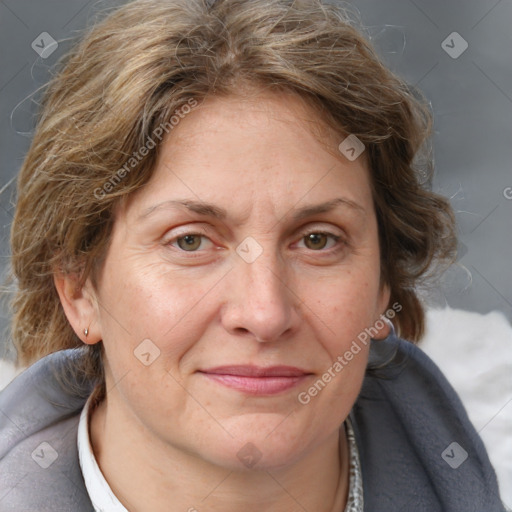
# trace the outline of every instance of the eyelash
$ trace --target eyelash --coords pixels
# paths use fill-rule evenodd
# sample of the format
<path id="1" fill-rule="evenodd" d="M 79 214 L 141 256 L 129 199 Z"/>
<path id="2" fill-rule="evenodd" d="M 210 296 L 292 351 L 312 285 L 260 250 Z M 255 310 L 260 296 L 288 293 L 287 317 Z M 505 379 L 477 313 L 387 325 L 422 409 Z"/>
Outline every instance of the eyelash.
<path id="1" fill-rule="evenodd" d="M 339 235 L 326 231 L 318 230 L 310 230 L 302 233 L 298 240 L 302 241 L 311 234 L 325 235 L 334 241 L 334 246 L 327 249 L 321 249 L 317 250 L 309 249 L 311 252 L 320 253 L 334 253 L 347 245 L 347 242 Z M 190 254 L 197 254 L 201 250 L 187 251 L 175 246 L 174 243 L 177 243 L 178 240 L 187 236 L 194 236 L 206 238 L 211 241 L 205 233 L 195 232 L 192 231 L 181 233 L 166 242 L 165 245 L 170 246 L 174 248 L 181 253 Z"/>
<path id="2" fill-rule="evenodd" d="M 341 236 L 335 234 L 327 231 L 310 230 L 310 231 L 305 232 L 300 236 L 299 240 L 302 241 L 311 234 L 324 235 L 334 240 L 334 246 L 327 249 L 322 248 L 316 251 L 312 249 L 308 249 L 314 252 L 320 252 L 318 253 L 327 252 L 333 252 L 337 249 L 339 249 L 339 243 L 341 239 Z M 343 246 L 343 241 L 342 244 Z"/>

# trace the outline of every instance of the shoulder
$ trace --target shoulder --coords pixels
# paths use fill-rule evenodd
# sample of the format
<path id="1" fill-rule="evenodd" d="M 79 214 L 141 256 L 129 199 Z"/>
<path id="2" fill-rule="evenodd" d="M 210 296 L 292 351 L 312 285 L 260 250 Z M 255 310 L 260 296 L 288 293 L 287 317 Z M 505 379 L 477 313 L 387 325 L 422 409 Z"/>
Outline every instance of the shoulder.
<path id="1" fill-rule="evenodd" d="M 434 362 L 419 347 L 391 335 L 387 340 L 372 342 L 368 371 L 359 397 L 353 409 L 356 437 L 361 454 L 366 502 L 370 510 L 376 510 L 377 502 L 393 509 L 398 508 L 435 511 L 504 511 L 500 499 L 495 475 L 482 442 L 470 421 L 458 396 Z"/>
<path id="2" fill-rule="evenodd" d="M 5 457 L 0 460 L 0 472 L 2 476 L 0 486 L 0 507 L 2 511 L 38 510 L 92 512 L 92 506 L 87 493 L 79 465 L 76 440 L 79 415 L 75 415 L 29 436 L 16 444 Z"/>
<path id="3" fill-rule="evenodd" d="M 67 350 L 45 357 L 23 372 L 0 393 L 0 490 L 1 510 L 63 510 L 92 511 L 79 466 L 77 448 L 77 431 L 80 412 L 93 385 L 78 378 L 68 387 L 73 374 L 69 372 L 80 353 L 74 350 Z"/>

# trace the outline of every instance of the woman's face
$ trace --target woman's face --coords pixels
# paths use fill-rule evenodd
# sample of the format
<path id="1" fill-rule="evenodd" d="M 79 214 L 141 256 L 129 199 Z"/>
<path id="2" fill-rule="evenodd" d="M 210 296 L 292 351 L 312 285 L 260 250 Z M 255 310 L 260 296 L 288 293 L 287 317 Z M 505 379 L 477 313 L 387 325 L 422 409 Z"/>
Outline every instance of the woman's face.
<path id="1" fill-rule="evenodd" d="M 307 113 L 295 97 L 273 94 L 247 100 L 213 97 L 184 117 L 164 141 L 153 177 L 116 215 L 111 242 L 95 293 L 97 308 L 92 324 L 105 344 L 108 407 L 121 411 L 151 438 L 215 464 L 238 469 L 253 459 L 262 467 L 278 467 L 291 463 L 335 435 L 359 394 L 368 358 L 366 345 L 348 361 L 343 357 L 359 334 L 384 312 L 390 296 L 380 284 L 378 231 L 364 154 L 354 161 L 328 151 L 308 130 Z M 315 394 L 308 391 L 330 368 L 332 378 Z M 332 371 L 340 356 L 346 363 L 341 371 Z M 323 141 L 335 150 L 342 138 Z"/>

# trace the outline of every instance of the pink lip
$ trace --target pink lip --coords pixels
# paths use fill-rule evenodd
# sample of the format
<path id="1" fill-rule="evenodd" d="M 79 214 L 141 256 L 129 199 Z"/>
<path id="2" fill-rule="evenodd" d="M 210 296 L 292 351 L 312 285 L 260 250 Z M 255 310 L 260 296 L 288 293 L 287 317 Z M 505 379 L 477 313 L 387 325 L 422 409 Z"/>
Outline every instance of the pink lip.
<path id="1" fill-rule="evenodd" d="M 245 393 L 257 395 L 268 395 L 280 393 L 295 386 L 306 378 L 310 373 L 295 367 L 287 366 L 277 366 L 264 368 L 255 366 L 223 366 L 199 371 L 207 377 L 223 385 Z"/>

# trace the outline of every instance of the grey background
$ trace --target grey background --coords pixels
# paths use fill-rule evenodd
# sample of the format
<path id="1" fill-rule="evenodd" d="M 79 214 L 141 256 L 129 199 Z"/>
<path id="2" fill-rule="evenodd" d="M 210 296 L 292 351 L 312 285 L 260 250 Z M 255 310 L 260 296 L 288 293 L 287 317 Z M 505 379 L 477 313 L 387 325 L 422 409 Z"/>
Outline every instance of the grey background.
<path id="1" fill-rule="evenodd" d="M 512 101 L 512 0 L 360 0 L 346 3 L 358 10 L 369 35 L 388 65 L 412 84 L 417 85 L 432 103 L 435 116 L 435 138 L 436 175 L 433 186 L 435 190 L 449 197 L 457 214 L 460 242 L 459 261 L 443 278 L 429 298 L 430 303 L 485 313 L 497 309 L 512 320 L 512 274 L 508 268 L 512 259 L 512 187 Z M 14 184 L 8 182 L 16 176 L 29 145 L 37 104 L 28 97 L 48 80 L 52 66 L 69 47 L 70 42 L 98 11 L 124 2 L 118 1 L 58 0 L 0 0 L 0 243 L 0 269 L 4 276 L 9 255 L 9 230 L 13 212 Z M 60 43 L 57 49 L 49 58 L 40 58 L 31 45 L 45 31 Z M 460 39 L 446 38 L 456 31 L 469 46 L 458 58 L 453 58 L 441 47 L 444 40 L 455 52 L 461 48 Z M 3 334 L 0 344 L 0 357 L 14 357 L 8 334 Z M 0 328 L 4 331 L 8 324 L 8 312 L 4 306 L 0 313 Z"/>

